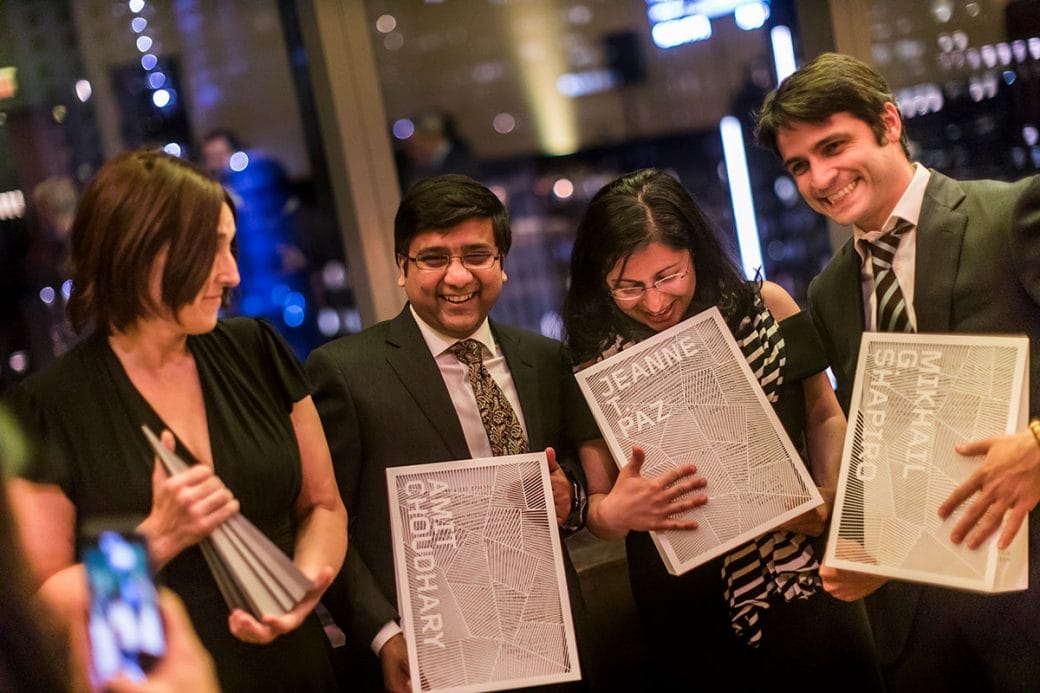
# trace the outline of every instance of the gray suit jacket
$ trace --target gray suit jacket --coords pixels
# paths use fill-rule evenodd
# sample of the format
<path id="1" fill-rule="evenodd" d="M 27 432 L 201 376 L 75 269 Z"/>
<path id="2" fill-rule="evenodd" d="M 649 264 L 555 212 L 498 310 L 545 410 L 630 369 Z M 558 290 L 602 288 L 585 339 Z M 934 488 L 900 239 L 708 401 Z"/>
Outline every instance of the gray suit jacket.
<path id="1" fill-rule="evenodd" d="M 1040 413 L 1040 176 L 1013 183 L 993 181 L 957 181 L 933 171 L 927 187 L 917 229 L 914 300 L 919 332 L 1009 333 L 1029 335 L 1030 343 L 1030 406 L 1032 414 Z M 860 279 L 860 260 L 850 239 L 809 286 L 810 309 L 837 381 L 838 398 L 847 415 L 864 326 L 864 312 Z M 892 582 L 867 599 L 882 664 L 892 663 L 899 656 L 908 638 L 922 588 L 908 583 Z M 1038 561 L 1031 561 L 1031 590 L 1018 596 L 1035 621 L 1036 608 L 1026 605 L 1038 603 Z M 1037 536 L 1038 515 L 1035 511 L 1030 517 L 1030 535 Z M 965 593 L 946 591 L 952 600 Z M 1009 634 L 1007 625 L 996 630 Z"/>
<path id="2" fill-rule="evenodd" d="M 396 318 L 378 324 L 358 334 L 338 339 L 313 351 L 307 362 L 307 371 L 316 388 L 314 398 L 328 439 L 341 494 L 349 512 L 350 540 L 345 567 L 324 603 L 355 645 L 366 648 L 380 628 L 396 615 L 396 597 L 385 473 L 387 467 L 470 458 L 461 425 L 438 368 L 407 305 Z M 599 435 L 571 372 L 571 367 L 559 342 L 532 333 L 492 322 L 492 330 L 506 357 L 523 410 L 531 451 L 554 446 L 560 463 L 571 475 L 581 478 L 574 442 Z"/>
<path id="3" fill-rule="evenodd" d="M 933 171 L 926 190 L 917 232 L 914 302 L 919 332 L 1024 333 L 1030 338 L 1031 390 L 1031 412 L 1040 412 L 1040 220 L 1040 178 L 1028 178 L 1013 184 L 994 181 L 956 181 Z M 860 260 L 850 239 L 811 284 L 808 292 L 811 314 L 823 341 L 838 385 L 838 398 L 847 413 L 864 325 L 864 312 L 860 282 Z"/>

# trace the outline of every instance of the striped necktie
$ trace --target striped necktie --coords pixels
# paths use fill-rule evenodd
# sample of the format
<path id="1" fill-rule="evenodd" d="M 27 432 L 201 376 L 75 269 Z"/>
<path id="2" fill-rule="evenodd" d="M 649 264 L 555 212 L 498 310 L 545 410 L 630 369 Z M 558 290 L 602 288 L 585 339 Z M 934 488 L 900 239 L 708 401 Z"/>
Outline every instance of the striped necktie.
<path id="1" fill-rule="evenodd" d="M 515 412 L 505 395 L 483 364 L 481 344 L 476 340 L 468 339 L 454 344 L 449 349 L 457 359 L 468 366 L 470 383 L 474 393 L 483 425 L 489 440 L 493 456 L 520 454 L 528 451 L 528 444 L 523 429 Z"/>
<path id="2" fill-rule="evenodd" d="M 901 219 L 892 230 L 874 242 L 869 244 L 871 260 L 873 270 L 876 302 L 876 315 L 875 330 L 881 332 L 916 332 L 916 328 L 910 318 L 905 297 L 892 266 L 894 256 L 902 234 L 913 227 L 912 223 Z"/>

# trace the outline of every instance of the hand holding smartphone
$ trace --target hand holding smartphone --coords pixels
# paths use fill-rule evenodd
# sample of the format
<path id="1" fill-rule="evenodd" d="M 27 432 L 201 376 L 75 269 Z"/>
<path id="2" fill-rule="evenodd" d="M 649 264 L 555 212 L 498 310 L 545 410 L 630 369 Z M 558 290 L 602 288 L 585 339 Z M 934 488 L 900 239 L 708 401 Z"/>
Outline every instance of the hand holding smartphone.
<path id="1" fill-rule="evenodd" d="M 90 594 L 88 629 L 91 649 L 92 679 L 95 687 L 101 687 L 121 674 L 132 681 L 142 681 L 150 669 L 165 651 L 165 639 L 156 591 L 149 568 L 147 548 L 143 538 L 134 532 L 130 523 L 123 521 L 93 522 L 86 530 L 82 553 Z"/>

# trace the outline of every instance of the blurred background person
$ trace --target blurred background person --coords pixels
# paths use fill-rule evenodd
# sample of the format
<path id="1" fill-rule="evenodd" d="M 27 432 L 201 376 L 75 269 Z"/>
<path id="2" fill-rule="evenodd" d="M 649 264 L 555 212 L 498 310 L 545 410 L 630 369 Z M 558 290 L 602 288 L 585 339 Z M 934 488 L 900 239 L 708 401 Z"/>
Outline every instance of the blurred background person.
<path id="1" fill-rule="evenodd" d="M 9 489 L 39 581 L 61 580 L 74 566 L 80 526 L 98 515 L 136 515 L 144 518 L 138 527 L 165 582 L 183 598 L 199 636 L 216 661 L 224 690 L 318 690 L 332 687 L 328 643 L 312 610 L 342 562 L 346 546 L 346 512 L 336 489 L 327 445 L 301 366 L 276 332 L 266 322 L 245 318 L 217 321 L 224 297 L 240 281 L 234 256 L 235 221 L 229 197 L 219 184 L 185 161 L 154 150 L 123 154 L 103 166 L 85 190 L 72 230 L 73 288 L 68 307 L 74 328 L 90 333 L 61 358 L 23 382 L 13 398 L 42 454 Z M 291 558 L 314 585 L 303 602 L 286 616 L 257 619 L 237 608 L 230 613 L 197 544 L 239 510 Z M 163 434 L 164 442 L 193 466 L 187 472 L 168 478 L 140 431 L 142 423 Z"/>
<path id="2" fill-rule="evenodd" d="M 229 128 L 215 128 L 204 137 L 201 147 L 202 164 L 209 173 L 224 185 L 235 204 L 238 230 L 238 262 L 243 285 L 235 297 L 235 306 L 242 314 L 266 318 L 277 325 L 284 324 L 293 329 L 282 332 L 302 360 L 318 342 L 311 278 L 311 263 L 305 250 L 311 246 L 307 238 L 313 225 L 308 222 L 306 230 L 300 227 L 301 198 L 294 191 L 284 168 L 280 162 L 256 149 L 246 149 L 240 138 Z"/>
<path id="3" fill-rule="evenodd" d="M 626 538 L 630 579 L 636 605 L 656 657 L 653 674 L 663 688 L 688 681 L 691 657 L 708 680 L 729 680 L 739 687 L 782 686 L 840 677 L 856 690 L 881 690 L 881 680 L 863 604 L 839 602 L 822 590 L 819 558 L 835 492 L 846 421 L 823 371 L 828 364 L 807 314 L 776 283 L 744 280 L 694 200 L 674 178 L 656 169 L 642 169 L 605 184 L 592 199 L 577 230 L 564 316 L 568 343 L 577 366 L 614 354 L 713 306 L 718 307 L 792 441 L 801 451 L 826 503 L 681 576 L 670 576 L 646 529 L 700 530 L 669 517 L 701 503 L 687 497 L 698 486 L 670 471 L 657 480 L 640 476 L 641 452 L 620 472 L 602 440 L 581 450 L 589 491 L 588 529 L 604 539 Z M 707 478 L 708 504 L 711 500 L 712 478 Z"/>
<path id="4" fill-rule="evenodd" d="M 77 185 L 69 176 L 51 176 L 36 185 L 26 201 L 22 216 L 0 220 L 0 295 L 8 300 L 0 302 L 0 394 L 32 372 L 41 368 L 70 347 L 76 339 L 65 314 L 65 305 L 71 285 L 68 272 L 69 233 L 78 198 Z"/>
<path id="5" fill-rule="evenodd" d="M 66 315 L 65 308 L 71 286 L 69 270 L 70 232 L 78 201 L 78 190 L 74 181 L 66 176 L 56 176 L 44 180 L 32 189 L 29 208 L 31 235 L 24 268 L 26 288 L 20 305 L 26 330 L 29 364 L 33 370 L 38 370 L 71 347 L 76 338 Z"/>
<path id="6" fill-rule="evenodd" d="M 231 169 L 232 156 L 237 152 L 243 152 L 244 148 L 239 138 L 230 128 L 219 127 L 210 131 L 204 136 L 201 146 L 202 164 L 207 173 L 223 183 Z"/>
<path id="7" fill-rule="evenodd" d="M 78 201 L 78 191 L 75 182 L 67 176 L 56 176 L 46 179 L 33 188 L 31 196 L 31 211 L 35 212 L 37 222 L 29 253 L 30 261 L 39 268 L 40 273 L 54 276 L 67 277 L 68 271 L 67 264 L 69 253 L 69 237 Z"/>
<path id="8" fill-rule="evenodd" d="M 421 179 L 446 173 L 458 173 L 479 179 L 479 166 L 467 143 L 458 133 L 454 118 L 449 114 L 442 112 L 427 112 L 413 120 L 414 130 L 410 136 L 400 140 L 397 155 L 398 173 L 402 190 L 406 191 Z"/>

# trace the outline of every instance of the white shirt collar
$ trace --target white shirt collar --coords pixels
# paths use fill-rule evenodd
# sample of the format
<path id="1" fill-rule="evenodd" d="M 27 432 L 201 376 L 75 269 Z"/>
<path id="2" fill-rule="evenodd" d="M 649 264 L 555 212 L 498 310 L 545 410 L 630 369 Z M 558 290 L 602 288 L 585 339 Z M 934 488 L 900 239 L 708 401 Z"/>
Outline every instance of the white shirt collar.
<path id="1" fill-rule="evenodd" d="M 917 163 L 913 163 L 914 174 L 909 184 L 880 230 L 868 232 L 856 226 L 852 229 L 856 240 L 863 239 L 872 242 L 892 229 L 900 219 L 910 222 L 916 228 L 920 216 L 925 190 L 931 174 L 928 168 Z"/>
<path id="2" fill-rule="evenodd" d="M 409 303 L 409 308 L 432 355 L 436 358 L 442 354 L 453 345 L 462 340 L 446 335 L 432 327 L 420 317 L 413 306 Z M 466 338 L 476 340 L 482 344 L 492 356 L 496 356 L 496 346 L 488 319 L 486 316 L 476 330 Z"/>

